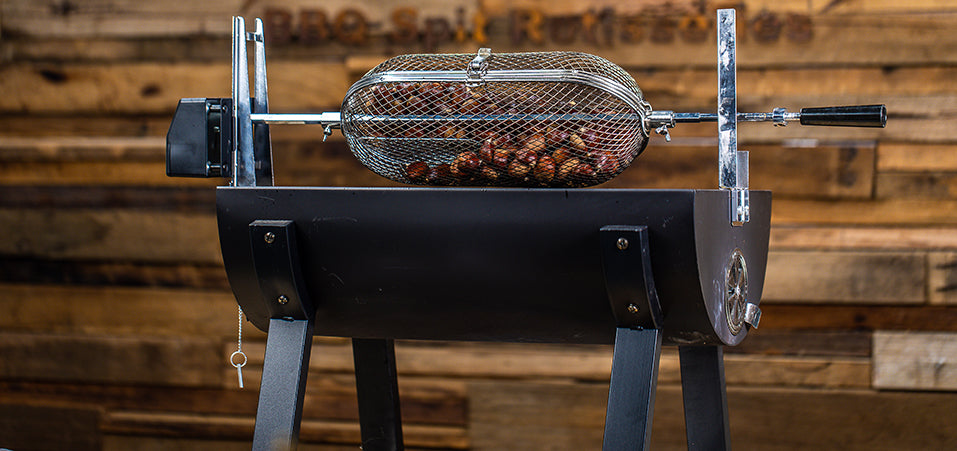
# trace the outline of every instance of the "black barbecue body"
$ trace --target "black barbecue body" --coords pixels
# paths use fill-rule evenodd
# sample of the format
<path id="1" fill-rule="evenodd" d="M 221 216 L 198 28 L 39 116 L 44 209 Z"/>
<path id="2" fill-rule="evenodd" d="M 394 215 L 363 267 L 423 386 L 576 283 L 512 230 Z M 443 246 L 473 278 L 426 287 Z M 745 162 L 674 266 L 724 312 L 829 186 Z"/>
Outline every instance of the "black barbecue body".
<path id="1" fill-rule="evenodd" d="M 607 226 L 646 226 L 653 279 L 663 315 L 661 327 L 665 344 L 738 344 L 747 334 L 747 327 L 732 335 L 725 310 L 726 278 L 730 258 L 737 249 L 744 257 L 748 267 L 747 302 L 758 304 L 763 290 L 769 236 L 771 192 L 751 190 L 751 221 L 739 226 L 731 226 L 728 190 L 547 189 L 499 188 L 362 188 L 222 187 L 217 189 L 217 211 L 222 253 L 230 285 L 248 320 L 265 332 L 271 319 L 270 298 L 263 293 L 253 256 L 257 237 L 251 224 L 266 221 L 291 221 L 304 289 L 315 310 L 315 335 L 343 337 L 606 344 L 614 343 L 617 322 L 610 302 L 599 244 L 600 229 Z"/>

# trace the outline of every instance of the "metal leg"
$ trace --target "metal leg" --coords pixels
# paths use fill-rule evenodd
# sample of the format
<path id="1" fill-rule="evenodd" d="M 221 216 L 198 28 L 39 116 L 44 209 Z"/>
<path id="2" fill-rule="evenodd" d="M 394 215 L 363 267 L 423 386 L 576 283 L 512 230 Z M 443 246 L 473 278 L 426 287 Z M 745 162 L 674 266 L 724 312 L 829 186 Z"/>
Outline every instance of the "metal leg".
<path id="1" fill-rule="evenodd" d="M 617 329 L 603 441 L 603 451 L 632 449 L 644 450 L 649 448 L 653 412 L 661 346 L 661 333 L 659 329 L 649 329 L 637 330 L 621 327 Z"/>
<path id="2" fill-rule="evenodd" d="M 723 360 L 723 348 L 719 346 L 679 346 L 680 365 L 686 429 L 689 450 L 730 450 L 729 422 Z"/>
<path id="3" fill-rule="evenodd" d="M 393 339 L 368 339 L 352 338 L 353 345 L 362 447 L 363 451 L 396 451 L 404 449 L 401 424 L 400 407 Z"/>
<path id="4" fill-rule="evenodd" d="M 253 450 L 286 450 L 295 449 L 298 442 L 305 388 L 313 334 L 313 322 L 309 320 L 293 320 L 271 319 L 269 327 L 253 442 Z"/>

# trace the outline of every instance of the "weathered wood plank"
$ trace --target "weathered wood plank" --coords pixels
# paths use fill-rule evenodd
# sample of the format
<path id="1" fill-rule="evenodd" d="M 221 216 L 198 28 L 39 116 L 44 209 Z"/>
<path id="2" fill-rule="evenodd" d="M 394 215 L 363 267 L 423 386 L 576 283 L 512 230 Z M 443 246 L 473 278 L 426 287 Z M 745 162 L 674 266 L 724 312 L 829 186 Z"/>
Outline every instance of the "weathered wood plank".
<path id="1" fill-rule="evenodd" d="M 209 214 L 158 212 L 127 210 L 42 210 L 1 208 L 0 213 L 0 233 L 8 238 L 0 241 L 0 255 L 52 259 L 139 260 L 222 264 L 217 228 L 214 216 Z"/>
<path id="2" fill-rule="evenodd" d="M 533 379 L 542 378 L 607 382 L 610 375 L 612 350 L 610 346 L 576 346 L 569 350 L 567 346 L 530 344 L 483 344 L 422 346 L 401 342 L 396 346 L 396 362 L 400 376 L 424 376 L 451 378 Z M 794 386 L 845 387 L 867 387 L 871 384 L 869 359 L 856 357 L 777 357 L 729 354 L 725 361 L 728 384 L 752 384 Z M 313 345 L 313 351 L 317 361 L 310 360 L 310 370 L 321 373 L 352 371 L 351 348 L 347 345 Z M 677 353 L 671 348 L 662 354 L 659 380 L 663 383 L 680 381 Z M 245 373 L 249 373 L 248 380 L 259 381 L 264 347 L 262 343 L 247 343 L 244 349 L 251 361 Z M 223 373 L 227 386 L 234 384 L 234 372 L 224 369 Z"/>
<path id="3" fill-rule="evenodd" d="M 877 177 L 875 197 L 879 199 L 906 198 L 939 199 L 952 199 L 957 197 L 957 173 L 935 173 L 879 173 Z"/>
<path id="4" fill-rule="evenodd" d="M 835 448 L 856 450 L 893 449 L 950 449 L 957 445 L 957 432 L 948 424 L 957 412 L 957 394 L 901 393 L 856 390 L 839 392 L 815 390 L 731 387 L 728 391 L 732 447 L 761 450 L 800 450 L 816 448 Z M 498 381 L 482 381 L 469 384 L 472 427 L 469 431 L 473 446 L 478 449 L 530 449 L 571 450 L 600 448 L 607 391 L 607 385 L 545 383 Z M 657 390 L 651 446 L 655 449 L 684 449 L 686 444 L 680 386 L 662 384 Z"/>
<path id="5" fill-rule="evenodd" d="M 770 243 L 771 251 L 782 250 L 894 250 L 953 249 L 957 248 L 957 229 L 948 227 L 858 227 L 846 225 L 840 226 L 794 226 L 778 225 L 771 228 Z"/>
<path id="6" fill-rule="evenodd" d="M 179 414 L 164 414 L 129 411 L 111 411 L 104 416 L 102 430 L 105 434 L 161 436 L 187 438 L 234 439 L 251 439 L 255 420 L 253 417 L 243 417 Z M 460 427 L 421 425 L 404 425 L 403 432 L 404 442 L 411 447 L 454 449 L 465 449 L 469 447 L 469 440 L 465 429 Z M 327 443 L 358 444 L 360 440 L 358 423 L 352 423 L 317 420 L 303 420 L 301 425 L 300 440 L 305 443 Z"/>
<path id="7" fill-rule="evenodd" d="M 126 113 L 171 113 L 181 97 L 228 97 L 230 82 L 229 63 L 143 62 L 102 65 L 72 63 L 17 63 L 0 68 L 0 88 L 11 94 L 0 99 L 0 112 L 57 113 L 71 112 Z M 920 66 L 886 70 L 875 68 L 740 69 L 739 74 L 739 110 L 769 111 L 771 106 L 811 106 L 808 102 L 835 103 L 887 103 L 890 113 L 932 117 L 952 113 L 957 102 L 957 93 L 949 81 L 957 75 L 957 67 Z M 350 84 L 360 77 L 362 73 L 349 73 L 341 63 L 279 60 L 270 65 L 270 103 L 276 111 L 306 111 L 339 105 Z M 658 109 L 714 108 L 716 77 L 714 69 L 671 69 L 649 68 L 632 71 L 648 100 Z M 889 121 L 888 127 L 895 128 L 894 121 Z M 706 61 L 712 64 L 713 54 Z"/>
<path id="8" fill-rule="evenodd" d="M 125 186 L 205 187 L 211 188 L 223 183 L 223 179 L 177 178 L 166 177 L 166 162 L 144 162 L 132 161 L 92 162 L 88 161 L 76 162 L 8 162 L 0 164 L 0 186 L 32 184 L 59 185 L 95 184 L 110 186 Z"/>
<path id="9" fill-rule="evenodd" d="M 14 450 L 65 449 L 81 451 L 99 451 L 103 443 L 99 428 L 103 412 L 99 409 L 85 409 L 57 406 L 31 406 L 0 404 L 0 446 Z"/>
<path id="10" fill-rule="evenodd" d="M 943 305 L 952 305 L 957 304 L 957 253 L 953 252 L 935 252 L 928 255 L 928 289 L 929 301 L 932 304 Z"/>
<path id="11" fill-rule="evenodd" d="M 77 161 L 96 160 L 165 161 L 165 138 L 157 136 L 153 137 L 125 136 L 118 137 L 108 136 L 44 136 L 19 137 L 9 136 L 0 141 L 0 161 L 10 162 L 15 161 Z M 75 121 L 97 121 L 97 119 L 84 118 Z M 16 120 L 10 126 L 19 125 Z M 133 132 L 132 127 L 126 131 Z M 4 118 L 5 123 L 10 118 Z"/>
<path id="12" fill-rule="evenodd" d="M 192 179 L 165 177 L 163 143 L 153 138 L 121 138 L 81 139 L 74 145 L 71 138 L 41 138 L 34 140 L 20 138 L 0 145 L 0 160 L 6 159 L 10 162 L 0 167 L 0 185 L 16 184 L 211 187 L 224 182 L 220 179 Z M 833 144 L 818 141 L 813 147 L 784 145 L 751 145 L 752 186 L 756 189 L 770 189 L 780 196 L 839 198 L 867 198 L 872 195 L 874 174 L 874 150 L 872 142 Z M 323 143 L 319 141 L 280 141 L 274 139 L 274 165 L 277 181 L 285 185 L 330 186 L 394 186 L 398 184 L 380 177 L 360 164 L 342 141 Z M 670 146 L 663 151 L 650 151 L 620 176 L 603 186 L 613 188 L 631 187 L 644 188 L 710 188 L 715 186 L 717 159 L 713 143 L 703 142 L 698 145 Z M 134 141 L 134 151 L 126 147 L 128 141 Z"/>
<path id="13" fill-rule="evenodd" d="M 937 390 L 957 391 L 957 336 L 953 333 L 911 332 L 898 332 L 876 331 L 874 335 L 874 387 L 880 389 Z"/>
<path id="14" fill-rule="evenodd" d="M 415 6 L 417 31 L 424 32 L 424 18 L 442 18 L 453 28 L 458 20 L 456 9 L 462 8 L 466 29 L 471 30 L 477 8 L 483 8 L 487 26 L 488 45 L 501 51 L 513 51 L 518 49 L 565 48 L 594 52 L 600 51 L 627 58 L 631 64 L 647 64 L 652 61 L 678 65 L 697 64 L 713 59 L 712 33 L 705 34 L 706 38 L 687 40 L 679 31 L 678 23 L 690 12 L 697 12 L 699 4 L 694 2 L 635 2 L 624 4 L 605 0 L 599 4 L 536 2 L 529 3 L 456 1 L 451 3 L 434 1 L 416 3 L 394 2 L 374 7 L 342 1 L 326 2 L 319 6 L 295 0 L 264 5 L 254 4 L 237 7 L 234 1 L 214 3 L 210 8 L 170 7 L 160 9 L 131 6 L 116 7 L 114 2 L 95 2 L 93 7 L 82 4 L 65 8 L 24 7 L 30 3 L 21 0 L 4 6 L 3 27 L 5 34 L 26 38 L 180 38 L 186 36 L 228 36 L 229 16 L 238 13 L 250 18 L 264 15 L 267 8 L 291 14 L 290 32 L 298 34 L 299 13 L 306 9 L 323 11 L 331 22 L 347 8 L 360 11 L 369 25 L 368 45 L 357 46 L 326 42 L 308 45 L 313 56 L 323 50 L 338 55 L 353 53 L 381 53 L 396 50 L 396 45 L 387 37 L 397 28 L 391 16 L 397 8 Z M 740 36 L 743 57 L 741 64 L 785 64 L 847 61 L 858 64 L 906 64 L 955 61 L 953 39 L 947 31 L 954 26 L 953 8 L 916 7 L 906 8 L 849 8 L 837 13 L 828 10 L 832 6 L 811 7 L 805 2 L 767 2 L 759 0 L 738 5 L 742 24 Z M 551 17 L 611 9 L 616 15 L 599 26 L 601 37 L 596 44 L 587 43 L 581 34 L 569 44 L 559 44 L 552 36 Z M 514 9 L 537 9 L 546 19 L 543 23 L 543 43 L 515 42 L 510 33 L 510 14 Z M 636 14 L 640 17 L 663 16 L 675 23 L 671 28 L 665 27 L 663 39 L 649 39 L 652 30 L 649 24 L 642 24 L 640 43 L 625 43 L 620 37 L 625 17 Z M 768 28 L 775 33 L 761 40 L 753 38 L 755 17 L 760 13 L 775 14 L 778 23 Z M 448 40 L 439 43 L 436 50 L 473 52 L 479 43 L 467 38 L 461 45 Z M 808 14 L 809 32 L 786 22 L 788 13 Z M 120 55 L 147 54 L 142 48 L 114 46 Z M 422 52 L 424 38 L 406 45 L 413 52 Z M 94 55 L 109 55 L 105 50 L 80 48 Z M 14 49 L 13 55 L 31 54 L 23 47 Z M 705 18 L 714 18 L 712 4 L 707 7 Z M 661 47 L 668 48 L 668 58 L 661 58 Z M 607 43 L 606 30 L 611 32 L 612 46 Z"/>
<path id="15" fill-rule="evenodd" d="M 132 115 L 128 114 L 118 115 L 95 114 L 73 115 L 69 114 L 27 115 L 14 113 L 10 114 L 0 114 L 0 135 L 5 143 L 9 139 L 15 143 L 20 139 L 25 139 L 21 142 L 32 141 L 42 137 L 63 142 L 62 138 L 69 137 L 72 144 L 89 140 L 98 140 L 106 137 L 123 139 L 151 137 L 164 140 L 170 124 L 172 116 L 167 113 L 156 115 Z"/>
<path id="16" fill-rule="evenodd" d="M 769 253 L 767 272 L 762 299 L 762 303 L 797 302 L 892 304 L 920 304 L 926 302 L 926 255 L 918 253 L 852 252 L 804 252 L 779 251 Z"/>
<path id="17" fill-rule="evenodd" d="M 22 284 L 52 284 L 132 286 L 183 288 L 228 291 L 229 287 L 223 267 L 219 266 L 188 264 L 150 264 L 139 262 L 114 262 L 4 258 L 0 262 L 0 282 Z"/>
<path id="18" fill-rule="evenodd" d="M 784 199 L 772 202 L 772 225 L 796 225 L 813 224 L 833 226 L 857 226 L 861 225 L 874 226 L 914 226 L 929 227 L 957 225 L 957 202 L 949 200 L 909 199 L 892 199 L 872 201 L 827 201 Z"/>
<path id="19" fill-rule="evenodd" d="M 726 385 L 731 386 L 739 385 L 750 386 L 820 387 L 833 388 L 869 388 L 871 384 L 871 362 L 865 358 L 784 357 L 737 355 L 726 355 L 724 360 Z M 658 383 L 680 383 L 680 366 L 676 350 L 663 353 L 660 362 Z"/>
<path id="20" fill-rule="evenodd" d="M 225 375 L 228 388 L 214 388 L 161 385 L 82 384 L 67 380 L 58 383 L 44 382 L 0 381 L 0 403 L 43 406 L 51 405 L 112 410 L 132 410 L 159 412 L 254 416 L 257 410 L 260 369 L 252 368 L 244 372 L 246 389 L 236 389 L 236 370 L 229 366 L 231 371 Z M 404 377 L 399 381 L 403 420 L 408 424 L 467 425 L 467 403 L 463 381 L 415 377 Z M 358 420 L 355 381 L 353 374 L 336 374 L 313 371 L 309 374 L 303 411 L 303 418 L 330 420 Z M 213 376 L 221 376 L 220 367 L 228 367 L 225 355 L 211 360 L 218 367 L 209 373 Z"/>
<path id="21" fill-rule="evenodd" d="M 176 385 L 214 387 L 222 384 L 219 371 L 220 347 L 218 340 L 190 338 L 117 337 L 96 335 L 0 333 L 0 352 L 6 357 L 0 361 L 0 378 L 17 380 L 70 381 L 82 383 Z"/>
<path id="22" fill-rule="evenodd" d="M 102 451 L 160 451 L 164 450 L 191 451 L 206 451 L 212 449 L 219 451 L 249 451 L 252 440 L 220 440 L 198 439 L 184 439 L 163 437 L 104 435 L 102 439 Z M 356 445 L 343 445 L 300 443 L 296 450 L 307 451 L 355 451 Z"/>
<path id="23" fill-rule="evenodd" d="M 881 172 L 948 172 L 957 171 L 957 145 L 949 144 L 882 143 L 878 147 L 877 170 Z"/>
<path id="24" fill-rule="evenodd" d="M 759 355 L 814 357 L 812 356 L 853 358 L 858 357 L 870 357 L 872 342 L 871 333 L 858 331 L 807 331 L 797 332 L 774 330 L 768 330 L 764 326 L 760 329 L 753 329 L 749 331 L 747 339 L 737 346 L 725 347 L 725 355 L 737 353 Z"/>
<path id="25" fill-rule="evenodd" d="M 72 185 L 41 185 L 0 186 L 0 208 L 61 209 L 112 209 L 173 211 L 183 213 L 200 213 L 212 214 L 215 210 L 215 190 L 210 187 L 183 187 L 175 186 L 167 187 Z"/>
<path id="26" fill-rule="evenodd" d="M 0 329 L 15 332 L 74 333 L 113 335 L 195 336 L 228 338 L 236 336 L 236 303 L 231 292 L 150 288 L 67 286 L 0 284 Z M 243 330 L 250 338 L 265 336 L 252 327 L 248 327 Z"/>
<path id="27" fill-rule="evenodd" d="M 763 312 L 761 326 L 761 330 L 900 330 L 957 332 L 957 308 L 937 306 L 911 306 L 845 305 L 806 304 L 802 305 L 777 304 L 768 303 L 761 306 Z"/>
<path id="28" fill-rule="evenodd" d="M 850 198 L 866 199 L 870 197 L 873 189 L 874 171 L 874 152 L 873 143 L 844 143 L 839 145 L 818 142 L 812 147 L 797 147 L 786 142 L 781 145 L 749 145 L 751 171 L 750 186 L 754 189 L 770 189 L 777 196 L 793 197 Z M 707 189 L 714 188 L 717 183 L 717 159 L 716 146 L 708 142 L 701 146 L 667 146 L 650 149 L 619 176 L 602 186 L 610 188 L 686 188 Z"/>

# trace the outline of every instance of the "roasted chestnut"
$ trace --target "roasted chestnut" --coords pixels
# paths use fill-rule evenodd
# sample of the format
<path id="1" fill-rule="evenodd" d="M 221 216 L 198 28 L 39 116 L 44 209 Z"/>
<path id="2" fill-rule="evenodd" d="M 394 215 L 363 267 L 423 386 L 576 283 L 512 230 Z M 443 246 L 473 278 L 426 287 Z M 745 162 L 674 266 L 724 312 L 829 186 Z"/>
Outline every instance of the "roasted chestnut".
<path id="1" fill-rule="evenodd" d="M 410 164 L 406 167 L 406 175 L 412 182 L 420 183 L 426 180 L 430 173 L 430 168 L 424 161 L 417 161 Z"/>
<path id="2" fill-rule="evenodd" d="M 555 160 L 550 156 L 544 155 L 539 160 L 534 169 L 533 176 L 539 181 L 543 183 L 548 183 L 554 178 L 556 167 Z"/>
<path id="3" fill-rule="evenodd" d="M 519 179 L 525 177 L 529 172 L 531 168 L 530 166 L 522 163 L 517 160 L 513 160 L 508 167 L 508 174 L 511 176 Z"/>
<path id="4" fill-rule="evenodd" d="M 434 166 L 429 172 L 427 178 L 427 183 L 434 185 L 445 185 L 449 184 L 451 176 L 451 168 L 449 164 L 443 164 L 445 163 Z"/>

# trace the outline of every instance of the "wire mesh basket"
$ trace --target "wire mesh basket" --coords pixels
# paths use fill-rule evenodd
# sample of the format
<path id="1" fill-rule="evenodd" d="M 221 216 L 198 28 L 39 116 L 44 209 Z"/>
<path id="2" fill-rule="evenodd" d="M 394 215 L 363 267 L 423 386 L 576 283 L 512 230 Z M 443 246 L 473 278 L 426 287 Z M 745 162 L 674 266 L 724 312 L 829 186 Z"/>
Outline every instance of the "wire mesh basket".
<path id="1" fill-rule="evenodd" d="M 649 133 L 644 120 L 651 110 L 636 82 L 624 69 L 601 57 L 577 52 L 493 53 L 484 48 L 477 54 L 405 54 L 385 61 L 366 74 L 346 94 L 341 111 L 341 126 L 350 148 L 360 162 L 378 174 L 403 183 L 435 185 L 561 187 L 578 187 L 599 184 L 619 175 L 647 145 Z"/>

